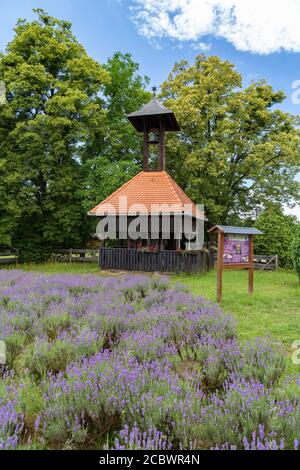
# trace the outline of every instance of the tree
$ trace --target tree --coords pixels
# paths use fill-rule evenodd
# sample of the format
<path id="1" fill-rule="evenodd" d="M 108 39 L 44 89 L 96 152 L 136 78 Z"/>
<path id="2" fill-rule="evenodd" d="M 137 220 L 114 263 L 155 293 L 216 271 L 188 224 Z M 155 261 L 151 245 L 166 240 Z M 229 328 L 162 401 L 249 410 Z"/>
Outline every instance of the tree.
<path id="1" fill-rule="evenodd" d="M 291 252 L 294 268 L 298 275 L 300 282 L 300 223 L 298 223 L 295 233 L 291 248 Z"/>
<path id="2" fill-rule="evenodd" d="M 264 233 L 255 238 L 255 254 L 261 254 L 278 255 L 279 263 L 280 267 L 291 268 L 293 267 L 290 248 L 297 225 L 297 219 L 293 216 L 285 215 L 280 207 L 275 205 L 271 205 L 256 219 L 255 227 L 259 229 Z"/>
<path id="3" fill-rule="evenodd" d="M 87 211 L 97 203 L 106 197 L 141 170 L 142 154 L 142 140 L 126 117 L 131 112 L 136 110 L 143 104 L 149 100 L 151 95 L 145 89 L 149 82 L 149 78 L 138 73 L 139 67 L 130 54 L 122 54 L 118 51 L 104 64 L 104 68 L 112 79 L 103 86 L 103 95 L 107 112 L 105 133 L 101 129 L 83 150 L 83 160 L 85 164 L 86 179 L 84 187 L 81 193 L 84 199 L 84 206 Z"/>
<path id="4" fill-rule="evenodd" d="M 0 244 L 13 245 L 20 248 L 24 258 L 28 258 L 45 253 L 55 246 L 80 245 L 86 236 L 85 216 L 78 190 L 83 183 L 83 174 L 80 156 L 83 147 L 94 138 L 95 129 L 103 128 L 105 113 L 99 93 L 110 80 L 109 73 L 88 55 L 72 34 L 70 23 L 58 20 L 50 16 L 41 9 L 36 9 L 37 19 L 31 22 L 19 20 L 15 29 L 15 38 L 8 44 L 5 54 L 0 57 L 0 79 L 5 81 L 7 92 L 7 103 L 0 107 L 0 227 Z"/>
<path id="5" fill-rule="evenodd" d="M 205 204 L 210 224 L 227 222 L 230 218 L 252 213 L 257 209 L 261 210 L 268 202 L 292 204 L 295 200 L 299 200 L 299 184 L 294 178 L 299 169 L 300 164 L 298 119 L 279 110 L 274 109 L 274 105 L 281 103 L 285 94 L 273 90 L 265 81 L 254 83 L 243 89 L 241 76 L 228 61 L 223 61 L 218 57 L 208 57 L 201 55 L 195 59 L 194 65 L 190 65 L 185 61 L 176 64 L 167 81 L 163 83 L 161 96 L 166 99 L 166 105 L 174 111 L 181 127 L 181 132 L 176 135 L 169 135 L 167 143 L 167 164 L 169 170 L 194 201 Z"/>

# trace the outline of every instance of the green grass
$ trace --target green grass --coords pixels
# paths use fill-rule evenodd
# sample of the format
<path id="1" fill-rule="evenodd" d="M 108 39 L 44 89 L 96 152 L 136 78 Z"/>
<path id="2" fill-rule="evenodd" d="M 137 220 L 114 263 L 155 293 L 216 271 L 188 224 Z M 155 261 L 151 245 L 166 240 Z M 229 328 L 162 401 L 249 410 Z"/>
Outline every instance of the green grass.
<path id="1" fill-rule="evenodd" d="M 292 343 L 296 340 L 300 340 L 300 288 L 298 277 L 292 272 L 280 270 L 275 272 L 254 271 L 254 293 L 250 296 L 247 291 L 248 285 L 248 275 L 246 271 L 227 271 L 223 273 L 223 299 L 220 305 L 225 312 L 230 313 L 236 318 L 239 338 L 243 340 L 252 339 L 259 336 L 269 336 L 277 340 L 282 341 L 288 353 L 290 358 L 287 362 L 287 372 L 295 372 L 300 373 L 300 366 L 291 363 Z M 189 287 L 190 291 L 197 295 L 201 295 L 214 301 L 216 300 L 216 271 L 200 276 L 192 275 L 186 275 L 174 276 L 173 279 L 180 282 Z"/>
<path id="2" fill-rule="evenodd" d="M 64 274 L 62 273 L 71 274 L 100 274 L 100 270 L 97 263 L 55 263 L 35 264 L 26 264 L 14 266 L 14 268 L 21 269 L 28 272 L 36 271 L 51 274 L 59 273 Z"/>
<path id="3" fill-rule="evenodd" d="M 224 311 L 231 313 L 237 318 L 239 333 L 242 338 L 251 338 L 268 334 L 280 339 L 288 346 L 296 339 L 300 339 L 300 288 L 297 276 L 291 272 L 282 271 L 272 272 L 255 271 L 254 276 L 254 293 L 250 296 L 247 291 L 248 285 L 247 271 L 225 271 L 223 275 L 223 299 L 221 305 Z M 206 275 L 198 276 L 176 276 L 175 279 L 188 286 L 194 294 L 201 295 L 212 300 L 216 300 L 216 272 L 214 271 Z"/>
<path id="4" fill-rule="evenodd" d="M 249 295 L 247 291 L 248 284 L 246 271 L 224 271 L 223 276 L 223 298 L 221 306 L 224 311 L 232 314 L 238 320 L 238 335 L 243 340 L 268 335 L 283 342 L 287 351 L 291 352 L 291 345 L 296 340 L 300 340 L 300 286 L 297 276 L 291 272 L 280 270 L 276 272 L 255 271 L 254 276 L 254 295 Z M 172 282 L 178 281 L 188 287 L 193 294 L 203 296 L 214 301 L 216 297 L 216 271 L 203 275 L 171 275 Z M 18 267 L 26 271 L 37 271 L 47 273 L 57 273 L 100 274 L 100 270 L 96 263 L 84 264 L 50 263 L 41 265 L 28 264 Z M 289 371 L 300 371 L 300 367 L 294 365 L 289 361 Z"/>

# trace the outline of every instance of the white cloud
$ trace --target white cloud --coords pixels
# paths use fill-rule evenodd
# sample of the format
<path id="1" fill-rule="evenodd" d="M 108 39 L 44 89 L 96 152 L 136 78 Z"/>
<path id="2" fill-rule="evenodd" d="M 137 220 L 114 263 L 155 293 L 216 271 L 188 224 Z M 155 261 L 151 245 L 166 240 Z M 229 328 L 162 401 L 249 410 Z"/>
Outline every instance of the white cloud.
<path id="1" fill-rule="evenodd" d="M 294 208 L 290 208 L 286 207 L 285 209 L 285 213 L 289 215 L 293 215 L 296 216 L 299 221 L 300 221 L 300 207 L 299 205 Z"/>
<path id="2" fill-rule="evenodd" d="M 300 0 L 294 0 L 150 0 L 132 0 L 132 15 L 140 33 L 152 41 L 164 37 L 180 41 L 199 42 L 204 37 L 210 35 L 225 39 L 234 45 L 237 50 L 248 51 L 261 54 L 267 54 L 284 50 L 296 52 L 300 52 L 300 29 L 299 25 L 300 11 Z"/>
<path id="3" fill-rule="evenodd" d="M 192 49 L 198 51 L 207 52 L 211 49 L 211 45 L 210 43 L 206 43 L 199 41 L 201 42 L 193 42 L 191 45 Z"/>

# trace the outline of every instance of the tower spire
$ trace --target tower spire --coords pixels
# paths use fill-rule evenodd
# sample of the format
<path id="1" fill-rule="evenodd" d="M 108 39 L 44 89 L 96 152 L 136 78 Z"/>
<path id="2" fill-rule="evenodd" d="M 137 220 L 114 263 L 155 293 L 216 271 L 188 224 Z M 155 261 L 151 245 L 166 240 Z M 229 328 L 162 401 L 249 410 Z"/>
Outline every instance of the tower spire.
<path id="1" fill-rule="evenodd" d="M 153 86 L 152 88 L 153 96 L 149 103 L 142 106 L 139 110 L 128 115 L 127 117 L 138 132 L 144 133 L 144 171 L 149 171 L 149 145 L 158 145 L 158 154 L 157 163 L 158 171 L 165 171 L 165 132 L 172 131 L 179 131 L 180 129 L 173 112 L 165 107 L 156 97 L 157 87 Z"/>

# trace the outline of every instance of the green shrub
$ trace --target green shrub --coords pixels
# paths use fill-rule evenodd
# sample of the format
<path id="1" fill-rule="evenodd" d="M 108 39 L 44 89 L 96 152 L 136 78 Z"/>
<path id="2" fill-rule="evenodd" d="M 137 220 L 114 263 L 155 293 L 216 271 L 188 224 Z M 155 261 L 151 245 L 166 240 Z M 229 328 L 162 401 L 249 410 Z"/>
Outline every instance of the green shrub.
<path id="1" fill-rule="evenodd" d="M 70 314 L 63 314 L 65 315 L 55 316 L 51 316 L 43 318 L 41 322 L 42 324 L 43 330 L 47 336 L 50 340 L 55 340 L 58 334 L 63 331 L 66 330 L 70 329 L 70 328 L 75 321 Z"/>
<path id="2" fill-rule="evenodd" d="M 257 255 L 263 254 L 268 255 L 278 255 L 279 262 L 279 266 L 285 268 L 292 269 L 293 265 L 290 248 L 297 224 L 295 216 L 285 215 L 280 207 L 275 206 L 271 206 L 264 211 L 258 218 L 256 221 L 255 226 L 263 232 L 263 235 L 257 236 L 255 239 L 254 250 Z"/>
<path id="3" fill-rule="evenodd" d="M 22 352 L 24 348 L 28 343 L 28 341 L 26 335 L 19 333 L 14 333 L 5 338 L 5 341 L 7 350 L 7 354 L 6 361 L 9 368 L 12 368 L 16 359 Z"/>
<path id="4" fill-rule="evenodd" d="M 248 342 L 243 345 L 243 351 L 242 358 L 238 358 L 236 368 L 232 371 L 237 372 L 247 380 L 249 381 L 256 380 L 266 386 L 274 385 L 282 376 L 285 369 L 286 361 L 286 355 L 281 343 L 272 343 L 270 339 L 266 337 L 267 338 L 258 338 L 254 341 Z M 230 362 L 234 364 L 234 360 Z"/>
<path id="5" fill-rule="evenodd" d="M 41 379 L 46 377 L 48 371 L 55 373 L 65 369 L 67 365 L 72 359 L 74 347 L 66 341 L 57 340 L 52 342 L 46 341 L 37 341 L 29 346 L 20 359 L 20 365 L 29 369 L 30 373 Z"/>
<path id="6" fill-rule="evenodd" d="M 293 262 L 294 268 L 296 271 L 299 277 L 299 282 L 300 280 L 300 225 L 299 223 L 292 243 L 291 248 L 291 254 Z"/>

